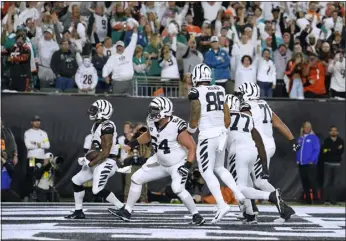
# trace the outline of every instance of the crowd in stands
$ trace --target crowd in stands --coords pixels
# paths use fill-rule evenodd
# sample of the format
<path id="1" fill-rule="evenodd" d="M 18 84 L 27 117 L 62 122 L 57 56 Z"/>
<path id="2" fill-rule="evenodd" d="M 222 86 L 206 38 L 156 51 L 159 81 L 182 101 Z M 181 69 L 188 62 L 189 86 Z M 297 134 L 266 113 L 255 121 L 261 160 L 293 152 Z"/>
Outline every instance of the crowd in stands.
<path id="1" fill-rule="evenodd" d="M 204 62 L 212 68 L 214 82 L 225 87 L 227 93 L 231 93 L 245 81 L 257 82 L 260 87 L 262 97 L 317 98 L 345 98 L 345 45 L 346 35 L 344 2 L 218 2 L 64 2 L 2 2 L 2 25 L 2 89 L 21 91 L 42 91 L 46 85 L 58 92 L 76 91 L 87 94 L 100 93 L 115 93 L 146 96 L 157 95 L 161 85 L 174 84 L 179 90 L 177 96 L 186 96 L 191 86 L 190 73 L 195 65 Z M 125 54 L 131 54 L 132 64 L 125 67 L 113 66 L 112 73 L 104 70 L 104 65 L 126 61 Z M 130 76 L 124 79 L 113 73 L 125 72 Z M 146 87 L 152 85 L 151 79 L 156 80 L 154 90 L 149 91 Z M 133 86 L 140 87 L 135 94 Z"/>

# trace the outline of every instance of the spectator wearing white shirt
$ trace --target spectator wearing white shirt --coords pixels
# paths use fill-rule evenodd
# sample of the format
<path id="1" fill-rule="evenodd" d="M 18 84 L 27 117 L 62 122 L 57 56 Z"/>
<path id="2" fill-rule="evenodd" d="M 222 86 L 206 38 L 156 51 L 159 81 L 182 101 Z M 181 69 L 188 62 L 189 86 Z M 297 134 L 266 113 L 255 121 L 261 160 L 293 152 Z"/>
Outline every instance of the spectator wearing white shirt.
<path id="1" fill-rule="evenodd" d="M 109 76 L 112 72 L 113 93 L 118 94 L 132 94 L 133 90 L 133 84 L 132 79 L 134 75 L 134 70 L 132 61 L 137 41 L 138 37 L 138 22 L 132 18 L 128 20 L 129 25 L 133 24 L 133 33 L 129 44 L 125 49 L 125 45 L 123 41 L 117 41 L 116 46 L 117 53 L 109 58 L 105 66 L 104 66 L 102 75 L 106 82 L 110 80 Z"/>
<path id="2" fill-rule="evenodd" d="M 252 57 L 248 55 L 244 55 L 241 59 L 241 63 L 238 67 L 236 71 L 235 83 L 234 90 L 235 92 L 238 91 L 239 86 L 246 82 L 256 83 L 256 74 L 257 68 L 256 63 L 253 63 Z"/>
<path id="3" fill-rule="evenodd" d="M 47 133 L 40 128 L 41 120 L 39 116 L 34 116 L 31 122 L 32 128 L 28 130 L 24 134 L 24 139 L 25 145 L 27 149 L 27 161 L 26 184 L 26 188 L 24 196 L 29 196 L 33 189 L 34 179 L 34 169 L 37 162 L 42 164 L 45 157 L 45 149 L 50 149 L 50 144 Z"/>
<path id="4" fill-rule="evenodd" d="M 98 82 L 98 78 L 97 71 L 91 62 L 91 60 L 90 56 L 86 56 L 83 58 L 83 62 L 79 67 L 75 76 L 76 86 L 77 84 L 79 91 L 77 92 L 81 93 L 88 94 L 93 94 L 95 93 L 95 89 Z"/>
<path id="5" fill-rule="evenodd" d="M 19 14 L 19 19 L 20 23 L 18 24 L 22 24 L 25 23 L 28 18 L 34 19 L 32 20 L 35 21 L 40 19 L 40 14 L 38 10 L 36 9 L 37 3 L 38 2 L 30 2 L 29 0 L 28 4 L 29 6 Z"/>
<path id="6" fill-rule="evenodd" d="M 275 89 L 276 83 L 276 69 L 274 63 L 270 58 L 270 52 L 268 49 L 264 49 L 262 53 L 262 57 L 259 60 L 258 64 L 257 81 L 258 86 L 259 85 L 260 89 L 260 93 L 261 97 L 267 97 L 271 98 L 273 93 L 273 89 Z"/>
<path id="7" fill-rule="evenodd" d="M 202 7 L 204 11 L 204 19 L 210 21 L 210 22 L 214 21 L 217 17 L 218 12 L 222 6 L 222 2 L 209 2 L 205 1 L 207 2 L 201 2 Z"/>
<path id="8" fill-rule="evenodd" d="M 346 79 L 345 81 L 346 74 L 345 69 L 346 59 L 343 52 L 340 51 L 335 57 L 334 60 L 330 61 L 328 68 L 328 72 L 332 74 L 330 88 L 331 93 L 332 97 L 336 98 L 340 98 L 345 100 L 346 96 L 345 95 L 346 88 L 345 90 L 345 85 Z"/>
<path id="9" fill-rule="evenodd" d="M 106 37 L 104 41 L 103 55 L 107 57 L 109 57 L 115 54 L 116 54 L 116 49 L 115 45 L 112 44 L 112 39 L 110 37 Z"/>
<path id="10" fill-rule="evenodd" d="M 39 68 L 38 75 L 40 80 L 43 81 L 53 81 L 56 77 L 51 68 L 50 65 L 51 60 L 53 53 L 59 50 L 59 46 L 53 38 L 53 30 L 49 28 L 48 28 L 44 31 L 43 35 L 38 42 L 37 51 L 38 51 L 39 63 Z"/>
<path id="11" fill-rule="evenodd" d="M 98 3 L 95 9 L 95 13 L 89 18 L 89 24 L 94 18 L 93 22 L 94 21 L 93 25 L 95 25 L 94 30 L 92 35 L 91 33 L 91 43 L 93 44 L 97 44 L 96 39 L 98 39 L 98 42 L 103 42 L 107 36 L 108 28 L 108 19 L 106 15 L 104 13 L 104 5 Z"/>

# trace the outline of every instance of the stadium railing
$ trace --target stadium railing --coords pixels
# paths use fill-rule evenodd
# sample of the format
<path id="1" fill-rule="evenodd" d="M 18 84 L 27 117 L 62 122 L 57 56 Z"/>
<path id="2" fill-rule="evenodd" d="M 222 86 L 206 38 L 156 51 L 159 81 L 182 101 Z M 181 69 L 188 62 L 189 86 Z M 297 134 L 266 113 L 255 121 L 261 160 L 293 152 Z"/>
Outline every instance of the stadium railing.
<path id="1" fill-rule="evenodd" d="M 170 98 L 175 98 L 180 97 L 180 80 L 178 79 L 162 79 L 161 77 L 145 76 L 135 76 L 133 80 L 133 91 L 132 96 L 137 97 L 145 97 L 158 96 L 163 95 Z"/>

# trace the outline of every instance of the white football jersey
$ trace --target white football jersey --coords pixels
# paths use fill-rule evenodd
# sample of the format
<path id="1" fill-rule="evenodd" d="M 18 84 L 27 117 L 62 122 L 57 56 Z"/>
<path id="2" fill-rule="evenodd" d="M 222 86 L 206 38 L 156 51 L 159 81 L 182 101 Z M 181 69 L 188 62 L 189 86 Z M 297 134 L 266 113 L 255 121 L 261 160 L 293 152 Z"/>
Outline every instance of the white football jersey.
<path id="1" fill-rule="evenodd" d="M 100 16 L 96 14 L 94 14 L 96 27 L 96 33 L 98 37 L 100 42 L 103 42 L 104 40 L 107 36 L 107 34 L 108 20 L 106 15 Z M 95 43 L 93 34 L 92 33 L 91 38 L 92 43 Z"/>
<path id="2" fill-rule="evenodd" d="M 231 121 L 230 132 L 228 132 L 228 145 L 227 145 L 232 151 L 230 152 L 234 152 L 239 148 L 247 148 L 245 149 L 255 148 L 255 143 L 252 138 L 252 134 L 251 133 L 254 127 L 254 122 L 252 116 L 246 113 L 242 112 L 238 112 L 232 111 L 231 114 Z"/>
<path id="3" fill-rule="evenodd" d="M 75 77 L 75 81 L 79 89 L 95 89 L 98 81 L 98 77 L 97 72 L 95 68 L 92 64 L 88 67 L 86 67 L 82 64 L 78 69 L 76 74 Z"/>
<path id="4" fill-rule="evenodd" d="M 261 136 L 265 145 L 269 145 L 269 142 L 274 142 L 273 135 L 272 119 L 273 111 L 265 100 L 252 100 L 245 102 L 250 105 L 251 109 L 252 116 L 254 121 L 254 127 L 257 129 Z"/>
<path id="5" fill-rule="evenodd" d="M 213 138 L 218 136 L 225 130 L 224 119 L 224 112 L 225 92 L 224 88 L 216 85 L 212 86 L 201 85 L 197 87 L 192 88 L 188 96 L 190 100 L 199 99 L 201 106 L 201 113 L 198 126 L 200 132 L 199 135 L 200 138 Z"/>
<path id="6" fill-rule="evenodd" d="M 116 54 L 116 49 L 114 44 L 111 48 L 108 48 L 104 47 L 103 52 L 104 56 L 110 57 L 111 56 Z"/>
<path id="7" fill-rule="evenodd" d="M 107 134 L 113 134 L 113 141 L 112 146 L 110 152 L 110 157 L 118 156 L 119 148 L 117 144 L 117 135 L 115 123 L 109 120 L 104 121 L 100 123 L 94 123 L 94 124 L 91 130 L 92 139 L 91 139 L 93 147 L 100 150 L 101 148 L 101 136 Z"/>
<path id="8" fill-rule="evenodd" d="M 163 166 L 169 167 L 174 165 L 186 158 L 187 154 L 187 150 L 182 146 L 178 143 L 177 139 L 179 134 L 183 131 L 187 129 L 187 125 L 185 121 L 180 118 L 176 116 L 172 116 L 167 124 L 160 129 L 158 129 L 157 124 L 153 121 L 147 120 L 147 124 L 151 137 L 151 142 L 154 150 L 157 155 L 159 163 Z"/>

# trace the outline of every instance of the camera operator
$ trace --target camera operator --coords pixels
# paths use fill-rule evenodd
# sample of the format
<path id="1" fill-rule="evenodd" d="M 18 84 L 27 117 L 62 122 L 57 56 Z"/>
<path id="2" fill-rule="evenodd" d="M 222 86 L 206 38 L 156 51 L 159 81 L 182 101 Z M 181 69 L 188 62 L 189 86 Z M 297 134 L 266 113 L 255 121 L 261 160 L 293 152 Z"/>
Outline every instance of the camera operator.
<path id="1" fill-rule="evenodd" d="M 135 172 L 142 167 L 142 166 L 151 155 L 152 153 L 152 148 L 151 144 L 147 144 L 143 145 L 143 144 L 134 148 L 133 150 L 124 161 L 124 166 L 132 165 L 131 173 L 127 174 L 125 180 L 125 188 L 124 192 L 125 200 L 127 200 L 128 195 L 130 186 L 131 184 L 131 177 L 133 174 Z M 137 128 L 137 130 L 133 136 L 133 140 L 138 138 L 141 135 L 147 131 L 147 127 L 143 126 Z M 147 184 L 145 184 L 142 188 L 140 200 L 142 202 L 146 202 L 148 201 L 147 192 Z"/>
<path id="2" fill-rule="evenodd" d="M 11 189 L 11 185 L 12 177 L 14 169 L 14 165 L 11 160 L 8 160 L 6 151 L 1 151 L 1 201 L 4 202 L 20 202 L 21 200 L 17 193 L 12 190 Z"/>
<path id="3" fill-rule="evenodd" d="M 59 202 L 60 198 L 58 193 L 54 187 L 55 178 L 59 176 L 59 166 L 63 160 L 61 157 L 54 157 L 52 153 L 46 153 L 44 157 L 43 163 L 37 162 L 35 168 L 34 174 L 36 179 L 35 188 L 36 193 L 37 197 L 36 201 L 41 202 L 48 202 L 46 201 L 55 202 Z"/>
<path id="4" fill-rule="evenodd" d="M 40 128 L 41 120 L 39 116 L 34 116 L 31 122 L 32 128 L 28 130 L 24 133 L 24 140 L 27 150 L 27 161 L 26 184 L 24 196 L 31 197 L 31 199 L 35 199 L 34 193 L 32 193 L 35 180 L 34 179 L 34 170 L 37 163 L 43 164 L 43 160 L 45 157 L 45 149 L 50 149 L 50 144 L 47 133 Z"/>

